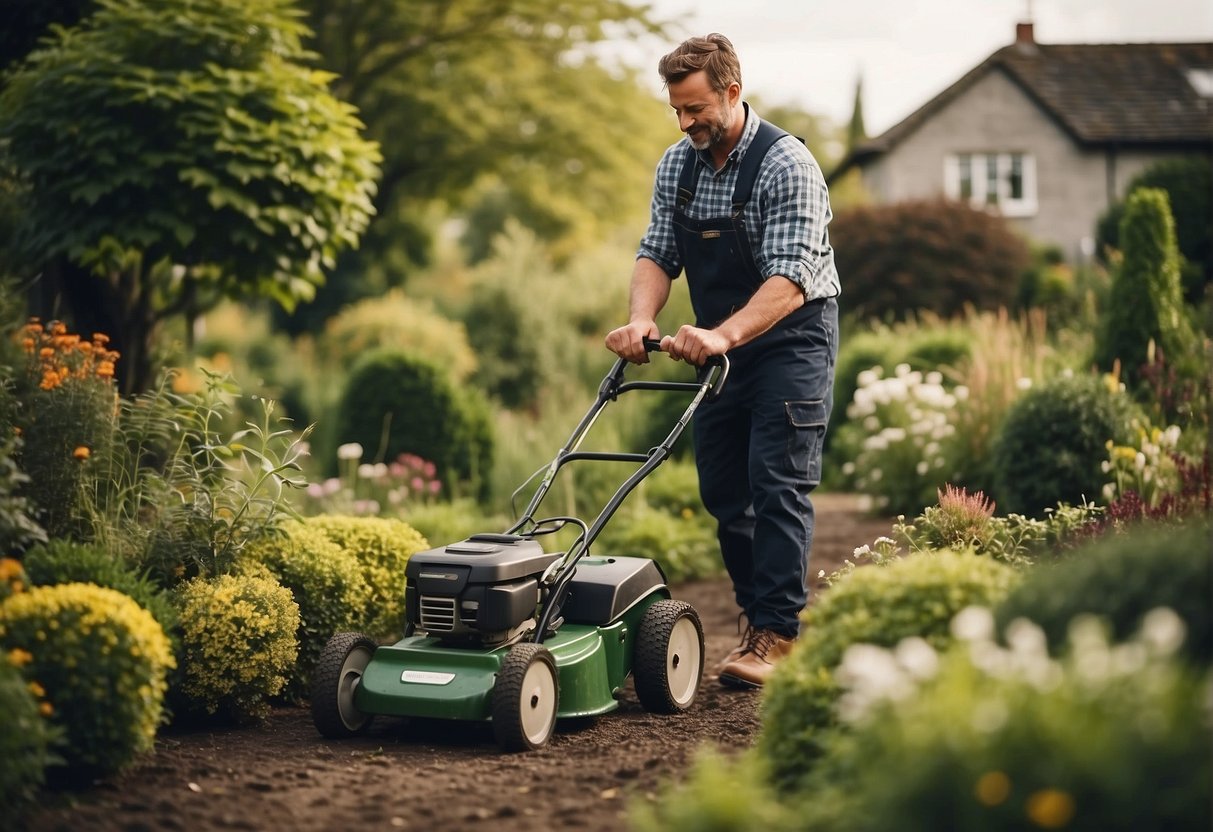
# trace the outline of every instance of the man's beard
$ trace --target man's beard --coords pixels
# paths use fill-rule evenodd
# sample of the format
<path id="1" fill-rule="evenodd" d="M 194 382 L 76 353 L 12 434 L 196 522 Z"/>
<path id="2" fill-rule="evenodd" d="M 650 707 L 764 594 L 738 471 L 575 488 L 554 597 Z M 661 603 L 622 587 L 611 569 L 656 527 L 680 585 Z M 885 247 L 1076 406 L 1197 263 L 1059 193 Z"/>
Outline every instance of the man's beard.
<path id="1" fill-rule="evenodd" d="M 688 135 L 694 149 L 700 151 L 722 144 L 726 139 L 728 131 L 733 121 L 730 117 L 727 124 L 723 118 L 701 126 L 706 128 L 707 134 L 706 140 L 697 140 Z M 721 106 L 721 112 L 731 117 L 731 112 L 725 109 L 725 103 L 722 99 Z"/>

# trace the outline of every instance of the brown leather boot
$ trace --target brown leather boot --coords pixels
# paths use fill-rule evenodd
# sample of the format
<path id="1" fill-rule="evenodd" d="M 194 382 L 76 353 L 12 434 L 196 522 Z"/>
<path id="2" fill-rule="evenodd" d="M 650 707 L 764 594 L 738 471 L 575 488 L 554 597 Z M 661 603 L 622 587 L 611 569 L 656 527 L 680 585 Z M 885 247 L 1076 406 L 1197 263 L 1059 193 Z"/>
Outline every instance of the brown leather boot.
<path id="1" fill-rule="evenodd" d="M 720 672 L 720 681 L 727 686 L 743 688 L 761 688 L 777 663 L 789 654 L 795 644 L 795 639 L 780 635 L 770 630 L 751 630 L 749 639 L 740 656 L 726 665 Z"/>
<path id="2" fill-rule="evenodd" d="M 741 628 L 741 619 L 745 616 L 744 612 L 738 614 L 737 627 L 740 637 L 739 643 L 722 659 L 713 666 L 712 673 L 718 676 L 725 666 L 739 658 L 745 651 L 750 640 L 753 629 L 751 624 L 747 624 L 743 632 Z"/>

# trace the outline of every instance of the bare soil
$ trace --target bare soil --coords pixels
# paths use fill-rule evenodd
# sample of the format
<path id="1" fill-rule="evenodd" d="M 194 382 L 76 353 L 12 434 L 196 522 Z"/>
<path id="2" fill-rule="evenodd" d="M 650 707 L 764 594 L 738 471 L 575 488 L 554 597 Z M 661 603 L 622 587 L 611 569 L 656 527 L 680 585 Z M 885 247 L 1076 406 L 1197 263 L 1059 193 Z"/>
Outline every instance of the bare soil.
<path id="1" fill-rule="evenodd" d="M 593 832 L 626 829 L 626 805 L 634 796 L 654 793 L 664 781 L 679 777 L 701 745 L 737 752 L 753 744 L 760 725 L 760 692 L 725 689 L 706 672 L 700 694 L 689 712 L 673 716 L 652 715 L 641 708 L 629 683 L 615 712 L 595 719 L 560 726 L 547 748 L 528 754 L 504 754 L 496 748 L 489 725 L 430 720 L 377 719 L 367 734 L 351 741 L 326 741 L 318 735 L 305 708 L 275 708 L 264 725 L 249 727 L 170 728 L 162 731 L 154 750 L 121 775 L 73 788 L 47 789 L 40 804 L 19 818 L 0 818 L 0 829 L 67 830 L 291 830 L 295 832 L 350 829 L 477 830 L 577 830 Z M 831 572 L 859 546 L 889 532 L 889 520 L 864 516 L 851 496 L 822 494 L 815 498 L 818 516 L 810 573 Z M 675 585 L 673 595 L 696 606 L 705 630 L 708 668 L 737 642 L 737 613 L 727 578 Z"/>

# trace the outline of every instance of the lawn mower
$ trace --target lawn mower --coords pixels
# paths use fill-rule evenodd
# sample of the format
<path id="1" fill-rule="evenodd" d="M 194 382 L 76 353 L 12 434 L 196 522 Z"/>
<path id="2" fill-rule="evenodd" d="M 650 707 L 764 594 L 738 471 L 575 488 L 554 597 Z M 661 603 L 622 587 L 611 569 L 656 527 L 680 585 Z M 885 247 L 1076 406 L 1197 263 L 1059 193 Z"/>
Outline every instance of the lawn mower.
<path id="1" fill-rule="evenodd" d="M 349 737 L 364 731 L 375 715 L 489 721 L 498 744 L 507 752 L 541 749 L 549 740 L 558 718 L 592 717 L 618 709 L 617 696 L 631 675 L 637 698 L 647 711 L 673 714 L 689 709 L 698 692 L 704 661 L 703 630 L 694 607 L 672 598 L 660 566 L 649 558 L 590 554 L 593 542 L 630 492 L 666 459 L 700 403 L 718 397 L 728 376 L 729 360 L 721 355 L 700 368 L 695 381 L 626 381 L 627 361 L 619 358 L 599 386 L 597 398 L 560 451 L 515 491 L 514 499 L 543 474 L 518 522 L 502 533 L 477 533 L 457 543 L 413 554 L 406 565 L 404 638 L 386 646 L 363 634 L 340 631 L 326 643 L 312 677 L 311 711 L 316 728 L 327 738 Z M 638 389 L 691 392 L 691 402 L 663 442 L 646 453 L 589 452 L 577 450 L 603 409 L 622 394 Z M 639 464 L 591 523 L 570 515 L 537 519 L 538 509 L 562 467 L 575 461 L 612 461 Z M 547 552 L 540 539 L 567 527 L 580 532 L 564 552 Z M 647 352 L 660 351 L 659 341 L 645 339 Z"/>

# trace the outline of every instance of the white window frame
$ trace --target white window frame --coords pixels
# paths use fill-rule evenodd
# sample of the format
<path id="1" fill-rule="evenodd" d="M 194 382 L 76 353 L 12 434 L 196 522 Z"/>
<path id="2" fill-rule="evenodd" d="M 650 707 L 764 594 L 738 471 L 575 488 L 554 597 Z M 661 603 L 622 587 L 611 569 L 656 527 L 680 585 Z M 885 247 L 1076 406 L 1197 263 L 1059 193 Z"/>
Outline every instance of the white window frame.
<path id="1" fill-rule="evenodd" d="M 1032 154 L 1019 152 L 982 153 L 958 153 L 946 155 L 944 162 L 944 190 L 947 197 L 954 200 L 963 200 L 961 175 L 962 159 L 968 159 L 970 194 L 967 201 L 975 208 L 996 210 L 1006 217 L 1026 217 L 1035 215 L 1038 209 L 1035 159 Z M 1018 199 L 1011 196 L 1011 174 L 1016 158 L 1021 162 L 1022 195 Z M 988 172 L 991 161 L 995 164 L 996 178 L 994 193 L 988 186 Z"/>

